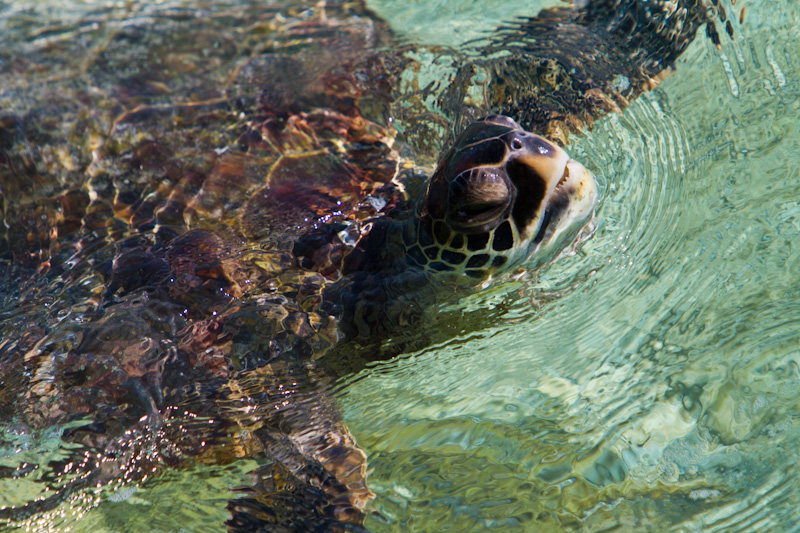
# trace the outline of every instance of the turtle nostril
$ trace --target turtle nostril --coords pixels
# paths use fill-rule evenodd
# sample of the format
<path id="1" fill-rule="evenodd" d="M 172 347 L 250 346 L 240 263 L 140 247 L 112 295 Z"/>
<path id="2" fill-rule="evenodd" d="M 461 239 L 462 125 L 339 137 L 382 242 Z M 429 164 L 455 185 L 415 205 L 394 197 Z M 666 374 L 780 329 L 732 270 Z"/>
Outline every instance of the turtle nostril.
<path id="1" fill-rule="evenodd" d="M 516 150 L 520 150 L 523 146 L 521 140 L 514 138 L 511 144 L 512 149 Z"/>

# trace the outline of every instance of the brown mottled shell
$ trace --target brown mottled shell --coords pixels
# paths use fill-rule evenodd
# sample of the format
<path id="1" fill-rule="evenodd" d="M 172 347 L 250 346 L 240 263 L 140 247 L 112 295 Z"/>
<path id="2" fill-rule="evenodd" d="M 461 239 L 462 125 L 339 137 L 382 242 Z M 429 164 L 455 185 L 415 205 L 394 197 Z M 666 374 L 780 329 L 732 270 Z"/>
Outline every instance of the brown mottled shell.
<path id="1" fill-rule="evenodd" d="M 13 113 L 0 113 L 0 262 L 40 276 L 39 286 L 19 284 L 21 293 L 9 296 L 21 321 L 27 316 L 31 325 L 20 336 L 10 327 L 0 332 L 21 337 L 12 343 L 15 353 L 0 369 L 0 376 L 20 376 L 18 403 L 32 406 L 51 398 L 57 406 L 36 423 L 56 423 L 73 413 L 120 402 L 116 389 L 128 387 L 127 376 L 139 381 L 156 380 L 164 368 L 151 365 L 148 354 L 160 352 L 160 341 L 173 342 L 193 372 L 223 378 L 241 362 L 232 341 L 238 331 L 230 324 L 244 324 L 271 341 L 265 352 L 278 354 L 291 342 L 303 343 L 308 354 L 318 354 L 337 339 L 330 317 L 315 313 L 326 277 L 335 276 L 336 249 L 314 256 L 315 272 L 300 267 L 291 249 L 296 239 L 324 223 L 360 220 L 392 207 L 402 196 L 391 184 L 399 159 L 392 147 L 393 132 L 368 117 L 384 117 L 395 73 L 403 67 L 400 56 L 376 52 L 390 39 L 384 24 L 364 15 L 360 2 L 339 6 L 327 6 L 319 17 L 283 12 L 279 6 L 245 6 L 226 17 L 179 21 L 158 17 L 146 24 L 102 27 L 109 35 L 88 55 L 82 43 L 69 41 L 28 54 L 4 87 L 17 106 Z M 104 314 L 109 305 L 127 308 L 126 295 L 147 289 L 155 300 L 171 300 L 176 309 L 153 311 L 152 317 L 170 316 L 169 331 L 152 331 L 155 319 L 134 320 L 150 303 L 132 300 L 130 313 L 77 326 L 69 346 L 38 323 L 50 325 L 51 314 Z M 129 339 L 101 335 L 104 326 L 129 319 Z M 250 316 L 230 300 L 241 297 L 259 310 L 257 327 L 240 316 Z M 51 379 L 67 367 L 84 368 L 72 381 Z M 80 351 L 89 348 L 110 358 L 96 363 Z M 52 305 L 55 293 L 66 296 Z M 101 367 L 118 369 L 103 375 Z"/>
<path id="2" fill-rule="evenodd" d="M 327 3 L 296 12 L 279 2 L 238 6 L 229 13 L 186 18 L 167 9 L 120 24 L 98 24 L 92 39 L 76 38 L 83 32 L 66 32 L 50 46 L 16 49 L 13 36 L 0 65 L 4 94 L 13 105 L 0 112 L 0 264 L 7 290 L 0 297 L 7 320 L 0 323 L 0 410 L 26 427 L 41 428 L 85 419 L 92 422 L 64 433 L 63 438 L 105 457 L 134 480 L 149 476 L 161 460 L 174 464 L 194 458 L 225 462 L 244 455 L 263 454 L 266 445 L 293 454 L 293 444 L 253 436 L 258 428 L 271 427 L 303 437 L 310 472 L 323 477 L 326 490 L 341 491 L 335 507 L 355 521 L 371 495 L 364 482 L 365 458 L 327 403 L 322 380 L 304 366 L 341 340 L 336 318 L 321 308 L 323 289 L 336 277 L 345 246 L 335 233 L 318 236 L 313 232 L 322 224 L 335 228 L 390 210 L 403 196 L 391 183 L 399 165 L 391 128 L 381 127 L 404 59 L 382 46 L 391 39 L 384 24 L 366 15 L 364 2 Z M 99 485 L 110 482 L 77 452 L 69 476 Z M 309 233 L 318 245 L 307 259 L 294 252 L 296 241 Z M 138 438 L 154 438 L 153 455 L 113 452 L 136 448 Z M 63 496 L 58 493 L 35 504 L 45 507 Z"/>
<path id="3" fill-rule="evenodd" d="M 361 118 L 351 118 L 328 110 L 295 116 L 279 127 L 274 118 L 262 124 L 251 150 L 256 152 L 276 147 L 280 154 L 269 169 L 263 186 L 253 191 L 239 216 L 243 234 L 252 239 L 291 237 L 306 231 L 315 224 L 364 218 L 375 214 L 370 205 L 361 203 L 367 195 L 374 193 L 389 183 L 396 171 L 397 156 L 389 147 L 390 142 L 381 129 Z M 396 198 L 387 198 L 387 203 L 394 203 Z"/>

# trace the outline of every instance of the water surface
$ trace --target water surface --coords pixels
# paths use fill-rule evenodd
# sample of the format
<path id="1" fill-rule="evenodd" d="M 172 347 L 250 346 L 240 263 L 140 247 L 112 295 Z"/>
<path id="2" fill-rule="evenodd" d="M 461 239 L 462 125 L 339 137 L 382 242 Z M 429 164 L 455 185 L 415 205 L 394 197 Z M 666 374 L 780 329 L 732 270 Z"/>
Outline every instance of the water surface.
<path id="1" fill-rule="evenodd" d="M 799 514 L 800 396 L 800 249 L 800 131 L 800 70 L 797 2 L 756 0 L 723 4 L 735 25 L 735 40 L 724 38 L 721 50 L 699 37 L 660 88 L 634 102 L 622 115 L 609 115 L 583 136 L 572 136 L 569 152 L 597 174 L 603 193 L 592 238 L 528 279 L 493 286 L 461 303 L 452 320 L 456 332 L 460 317 L 469 325 L 452 340 L 372 366 L 338 385 L 338 395 L 347 424 L 369 456 L 371 489 L 377 494 L 366 524 L 371 531 L 561 531 L 565 530 L 792 531 Z M 204 465 L 80 496 L 48 515 L 33 517 L 25 525 L 28 529 L 217 531 L 225 520 L 229 489 L 246 484 L 250 461 L 223 467 Z M 434 53 L 476 37 L 501 20 L 527 12 L 529 2 L 495 3 L 474 1 L 402 3 L 382 0 L 371 5 L 411 42 L 429 44 L 431 72 L 450 67 Z M 59 431 L 34 436 L 10 425 L 2 428 L 0 458 L 4 466 L 60 454 Z M 0 33 L 23 20 L 34 27 L 47 17 L 30 6 L 0 3 Z M 94 27 L 77 22 L 93 4 L 76 2 L 60 13 L 65 27 L 92 40 Z M 30 489 L 24 480 L 2 480 L 0 506 Z M 0 107 L 19 106 L 7 89 L 14 81 L 0 81 Z M 476 309 L 491 310 L 477 327 L 470 318 Z M 165 2 L 153 8 L 174 9 L 186 7 Z M 144 8 L 137 16 L 158 16 Z"/>
<path id="2" fill-rule="evenodd" d="M 501 287 L 471 304 L 498 306 L 500 322 L 447 343 L 370 369 L 352 381 L 342 394 L 349 422 L 370 455 L 380 518 L 369 523 L 376 530 L 463 531 L 494 530 L 517 531 L 580 530 L 771 531 L 794 531 L 798 517 L 798 408 L 800 404 L 800 284 L 800 184 L 800 136 L 796 118 L 800 109 L 795 2 L 748 2 L 723 6 L 734 15 L 737 37 L 718 50 L 703 37 L 694 43 L 661 88 L 635 102 L 623 115 L 610 115 L 585 136 L 573 139 L 572 154 L 597 173 L 604 190 L 596 234 L 573 255 L 562 259 L 525 284 Z"/>

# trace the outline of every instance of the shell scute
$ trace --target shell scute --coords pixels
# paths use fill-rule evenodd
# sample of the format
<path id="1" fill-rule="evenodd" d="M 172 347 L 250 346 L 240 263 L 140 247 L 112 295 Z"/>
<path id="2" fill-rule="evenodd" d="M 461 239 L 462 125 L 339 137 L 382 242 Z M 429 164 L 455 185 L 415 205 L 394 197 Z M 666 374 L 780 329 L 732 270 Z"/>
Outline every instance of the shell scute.
<path id="1" fill-rule="evenodd" d="M 253 239 L 260 239 L 278 236 L 289 240 L 317 224 L 358 219 L 374 214 L 375 210 L 362 202 L 368 195 L 376 192 L 391 180 L 395 173 L 397 156 L 389 147 L 390 139 L 386 130 L 358 116 L 352 117 L 328 109 L 294 116 L 285 121 L 269 119 L 260 126 L 260 140 L 252 152 L 257 154 L 267 146 L 272 147 L 281 154 L 270 169 L 264 186 L 252 193 L 241 214 L 241 224 L 244 234 Z"/>

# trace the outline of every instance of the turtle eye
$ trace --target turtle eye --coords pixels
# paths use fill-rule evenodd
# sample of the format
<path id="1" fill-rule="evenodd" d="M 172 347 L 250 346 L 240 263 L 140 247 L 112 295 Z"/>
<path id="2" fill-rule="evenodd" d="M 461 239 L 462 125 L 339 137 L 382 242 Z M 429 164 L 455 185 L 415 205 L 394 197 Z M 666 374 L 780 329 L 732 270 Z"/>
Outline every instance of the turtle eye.
<path id="1" fill-rule="evenodd" d="M 510 191 L 507 177 L 504 171 L 498 168 L 490 168 L 482 167 L 462 172 L 451 182 L 449 194 L 449 220 L 455 226 L 463 229 L 474 228 L 485 232 L 507 208 L 510 202 Z"/>

